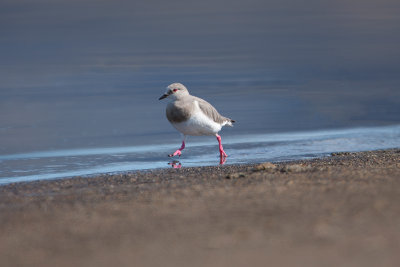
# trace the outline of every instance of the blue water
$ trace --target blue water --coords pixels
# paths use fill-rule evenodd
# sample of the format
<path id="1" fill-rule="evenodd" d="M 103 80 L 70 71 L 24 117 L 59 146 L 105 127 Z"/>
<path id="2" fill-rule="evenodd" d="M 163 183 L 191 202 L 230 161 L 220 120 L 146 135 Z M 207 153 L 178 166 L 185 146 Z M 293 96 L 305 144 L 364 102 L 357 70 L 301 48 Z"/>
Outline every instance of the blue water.
<path id="1" fill-rule="evenodd" d="M 178 147 L 180 143 L 140 146 L 78 149 L 35 152 L 0 156 L 0 184 L 78 176 L 88 176 L 103 173 L 114 173 L 172 167 L 172 162 L 176 166 L 184 167 L 201 166 L 212 166 L 220 164 L 216 140 L 205 137 L 202 142 L 188 142 L 187 147 L 181 157 L 174 160 L 169 159 L 166 155 Z M 328 156 L 331 152 L 348 151 L 360 151 L 400 147 L 400 125 L 395 126 L 316 131 L 283 133 L 275 134 L 232 135 L 224 138 L 225 149 L 229 156 L 225 164 L 233 164 L 254 163 L 266 161 L 283 161 Z"/>
<path id="2" fill-rule="evenodd" d="M 58 0 L 1 0 L 0 6 L 0 175 L 4 181 L 40 179 L 118 171 L 168 167 L 165 155 L 175 150 L 180 143 L 178 134 L 165 118 L 165 101 L 157 101 L 171 82 L 183 82 L 192 94 L 205 99 L 215 106 L 221 114 L 236 120 L 235 127 L 223 129 L 222 136 L 229 156 L 227 164 L 273 160 L 282 160 L 320 155 L 336 150 L 358 150 L 399 146 L 389 134 L 400 122 L 400 2 L 396 0 L 367 1 L 275 0 L 169 0 L 128 1 Z M 180 161 L 183 166 L 218 165 L 214 138 L 189 138 L 188 147 Z M 376 129 L 386 129 L 385 139 L 378 134 Z"/>

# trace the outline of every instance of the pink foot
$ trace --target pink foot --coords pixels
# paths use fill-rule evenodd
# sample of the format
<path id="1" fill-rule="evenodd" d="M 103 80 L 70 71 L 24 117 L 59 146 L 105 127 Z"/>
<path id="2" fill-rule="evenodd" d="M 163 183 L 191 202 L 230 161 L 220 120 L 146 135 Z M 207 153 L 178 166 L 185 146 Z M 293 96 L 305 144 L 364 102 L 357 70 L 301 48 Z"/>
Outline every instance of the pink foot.
<path id="1" fill-rule="evenodd" d="M 221 165 L 225 164 L 226 160 L 226 157 L 222 156 L 220 158 L 220 165 Z"/>
<path id="2" fill-rule="evenodd" d="M 174 154 L 170 154 L 167 156 L 172 157 L 173 157 L 177 155 L 180 157 L 181 156 L 181 152 L 185 147 L 185 141 L 183 141 L 182 144 L 181 148 L 180 148 L 173 153 Z"/>
<path id="3" fill-rule="evenodd" d="M 181 150 L 177 149 L 179 150 L 177 150 L 172 154 L 167 155 L 170 157 L 173 157 L 177 155 L 180 157 L 181 155 Z"/>

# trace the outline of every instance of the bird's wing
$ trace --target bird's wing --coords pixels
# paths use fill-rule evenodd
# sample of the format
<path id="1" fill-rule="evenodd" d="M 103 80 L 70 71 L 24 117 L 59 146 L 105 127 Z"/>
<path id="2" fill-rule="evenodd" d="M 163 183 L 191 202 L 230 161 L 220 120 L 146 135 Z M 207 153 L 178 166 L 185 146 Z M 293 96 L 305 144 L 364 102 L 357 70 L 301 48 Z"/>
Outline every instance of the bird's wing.
<path id="1" fill-rule="evenodd" d="M 223 123 L 231 119 L 229 119 L 219 114 L 217 110 L 209 103 L 201 98 L 195 97 L 195 100 L 197 100 L 199 104 L 199 106 L 201 110 L 207 117 L 211 118 L 214 122 L 222 124 Z"/>

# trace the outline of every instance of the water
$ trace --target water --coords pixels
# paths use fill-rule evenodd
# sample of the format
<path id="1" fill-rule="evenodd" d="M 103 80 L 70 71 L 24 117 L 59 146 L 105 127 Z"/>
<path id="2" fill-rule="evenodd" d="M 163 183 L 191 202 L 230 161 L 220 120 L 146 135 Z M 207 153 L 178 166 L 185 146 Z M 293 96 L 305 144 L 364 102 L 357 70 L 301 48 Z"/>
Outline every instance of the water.
<path id="1" fill-rule="evenodd" d="M 144 170 L 172 167 L 213 166 L 221 163 L 218 154 L 216 141 L 207 140 L 202 142 L 189 142 L 183 156 L 174 160 L 168 159 L 166 155 L 177 148 L 176 144 L 140 146 L 80 149 L 35 152 L 0 156 L 0 184 L 15 182 L 40 180 L 105 173 L 115 173 L 127 171 Z M 400 125 L 386 127 L 347 129 L 306 132 L 296 132 L 275 134 L 242 135 L 229 137 L 224 139 L 226 153 L 230 155 L 225 164 L 252 163 L 266 161 L 282 161 L 312 158 L 326 156 L 331 152 L 346 151 L 357 151 L 400 147 Z"/>
<path id="2" fill-rule="evenodd" d="M 400 124 L 400 2 L 393 0 L 374 1 L 370 0 L 338 1 L 250 0 L 245 2 L 236 0 L 173 1 L 96 1 L 90 0 L 74 1 L 58 0 L 22 1 L 2 0 L 0 6 L 0 156 L 6 157 L 43 151 L 50 154 L 59 151 L 104 151 L 96 155 L 77 156 L 55 155 L 38 159 L 2 160 L 0 169 L 2 177 L 20 177 L 48 173 L 49 177 L 69 170 L 82 171 L 70 175 L 136 169 L 128 162 L 142 162 L 142 168 L 165 167 L 165 159 L 159 154 L 141 154 L 129 152 L 130 158 L 118 157 L 104 148 L 152 147 L 167 144 L 169 150 L 179 144 L 179 137 L 164 117 L 165 102 L 157 100 L 171 82 L 183 82 L 194 95 L 207 99 L 223 114 L 237 120 L 236 127 L 222 131 L 223 141 L 230 142 L 231 138 L 243 140 L 256 135 L 273 136 L 279 133 L 309 132 L 366 127 L 383 127 Z M 190 148 L 200 157 L 182 163 L 184 167 L 211 163 L 201 158 L 206 148 L 195 145 Z M 216 140 L 192 138 L 193 145 L 206 140 L 211 144 Z M 282 147 L 289 139 L 281 143 L 281 154 L 292 149 Z M 228 163 L 241 162 L 233 157 L 228 158 Z M 240 150 L 238 141 L 231 149 Z M 83 160 L 82 166 L 78 167 L 79 160 Z"/>

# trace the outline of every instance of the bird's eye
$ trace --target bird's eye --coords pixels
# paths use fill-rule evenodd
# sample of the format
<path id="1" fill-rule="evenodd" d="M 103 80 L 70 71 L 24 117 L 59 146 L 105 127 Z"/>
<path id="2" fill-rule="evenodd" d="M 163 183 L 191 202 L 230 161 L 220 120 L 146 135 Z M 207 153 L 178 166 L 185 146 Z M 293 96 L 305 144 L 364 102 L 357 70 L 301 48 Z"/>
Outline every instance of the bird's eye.
<path id="1" fill-rule="evenodd" d="M 179 90 L 177 89 L 173 89 L 173 92 L 177 92 Z"/>

